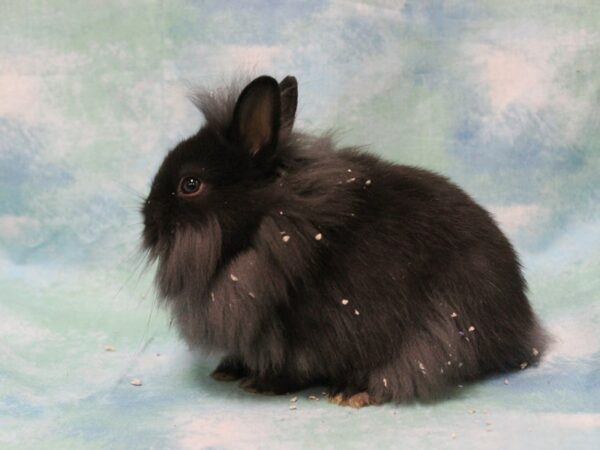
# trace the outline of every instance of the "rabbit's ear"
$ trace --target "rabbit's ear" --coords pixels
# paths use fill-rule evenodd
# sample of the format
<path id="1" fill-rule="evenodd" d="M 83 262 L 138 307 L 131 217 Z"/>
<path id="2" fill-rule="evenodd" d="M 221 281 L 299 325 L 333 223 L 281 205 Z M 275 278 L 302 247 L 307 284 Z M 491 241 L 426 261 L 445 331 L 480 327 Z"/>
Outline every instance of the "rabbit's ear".
<path id="1" fill-rule="evenodd" d="M 260 158 L 261 160 L 268 159 L 273 155 L 276 147 L 279 133 L 281 112 L 281 103 L 279 86 L 276 80 L 268 76 L 261 76 L 246 86 L 240 95 L 235 106 L 231 128 L 231 137 L 248 151 L 252 157 Z"/>
<path id="2" fill-rule="evenodd" d="M 295 118 L 297 108 L 298 96 L 298 86 L 296 78 L 294 76 L 288 75 L 279 84 L 281 95 L 281 129 L 287 133 L 288 133 L 292 130 Z"/>

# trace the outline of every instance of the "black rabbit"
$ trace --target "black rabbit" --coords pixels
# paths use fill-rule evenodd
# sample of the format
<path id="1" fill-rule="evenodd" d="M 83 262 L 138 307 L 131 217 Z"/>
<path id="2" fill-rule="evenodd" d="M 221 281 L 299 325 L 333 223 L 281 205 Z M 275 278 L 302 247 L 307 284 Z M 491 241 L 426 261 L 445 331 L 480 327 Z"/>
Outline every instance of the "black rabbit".
<path id="1" fill-rule="evenodd" d="M 160 297 L 168 304 L 182 336 L 193 347 L 226 354 L 213 376 L 222 380 L 243 379 L 242 387 L 253 392 L 285 393 L 316 384 L 326 384 L 333 402 L 358 406 L 393 401 L 432 400 L 463 382 L 493 372 L 517 369 L 539 361 L 547 339 L 526 298 L 525 284 L 515 252 L 488 213 L 448 179 L 423 169 L 393 164 L 353 148 L 336 149 L 330 137 L 313 137 L 292 131 L 297 101 L 296 78 L 287 76 L 279 85 L 272 77 L 262 76 L 249 83 L 241 92 L 232 88 L 197 95 L 196 100 L 207 121 L 197 134 L 178 144 L 166 157 L 155 178 L 143 210 L 144 222 L 143 241 L 151 259 L 158 259 L 156 281 Z"/>

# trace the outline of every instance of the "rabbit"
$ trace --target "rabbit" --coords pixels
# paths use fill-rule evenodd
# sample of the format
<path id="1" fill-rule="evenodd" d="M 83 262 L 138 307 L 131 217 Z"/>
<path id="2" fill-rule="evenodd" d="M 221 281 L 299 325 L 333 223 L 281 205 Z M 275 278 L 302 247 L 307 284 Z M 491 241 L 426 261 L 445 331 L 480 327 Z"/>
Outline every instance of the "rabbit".
<path id="1" fill-rule="evenodd" d="M 211 376 L 224 381 L 238 380 L 246 391 L 281 395 L 317 385 L 325 386 L 331 402 L 356 407 L 386 403 L 430 402 L 451 394 L 460 383 L 537 364 L 549 339 L 527 300 L 525 282 L 516 253 L 489 213 L 447 178 L 427 170 L 392 163 L 357 148 L 337 148 L 331 135 L 313 136 L 293 130 L 298 96 L 297 80 L 291 75 L 279 83 L 271 76 L 260 76 L 246 85 L 199 93 L 194 100 L 206 119 L 199 131 L 173 148 L 161 164 L 142 209 L 144 227 L 141 241 L 150 261 L 157 261 L 155 281 L 159 298 L 168 307 L 181 336 L 191 348 L 225 355 Z"/>

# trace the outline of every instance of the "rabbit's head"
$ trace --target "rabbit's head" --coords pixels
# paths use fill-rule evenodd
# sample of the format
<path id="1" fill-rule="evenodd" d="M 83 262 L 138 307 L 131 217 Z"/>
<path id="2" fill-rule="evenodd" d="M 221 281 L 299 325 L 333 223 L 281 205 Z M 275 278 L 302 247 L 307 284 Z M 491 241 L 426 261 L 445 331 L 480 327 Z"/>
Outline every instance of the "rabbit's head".
<path id="1" fill-rule="evenodd" d="M 144 222 L 143 243 L 151 258 L 158 260 L 157 283 L 162 297 L 173 297 L 188 291 L 200 289 L 210 278 L 221 261 L 245 247 L 265 212 L 277 197 L 278 148 L 288 137 L 293 124 L 297 101 L 297 84 L 295 78 L 287 77 L 280 83 L 268 76 L 261 76 L 246 86 L 238 96 L 230 92 L 202 95 L 199 104 L 206 118 L 206 124 L 195 135 L 183 141 L 168 153 L 152 183 L 151 190 L 142 208 Z"/>

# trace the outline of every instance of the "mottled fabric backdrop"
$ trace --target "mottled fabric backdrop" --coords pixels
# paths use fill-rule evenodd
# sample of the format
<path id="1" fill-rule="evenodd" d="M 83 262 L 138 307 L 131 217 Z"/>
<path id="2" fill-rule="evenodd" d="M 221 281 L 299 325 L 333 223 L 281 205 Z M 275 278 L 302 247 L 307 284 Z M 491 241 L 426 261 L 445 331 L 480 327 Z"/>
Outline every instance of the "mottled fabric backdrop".
<path id="1" fill-rule="evenodd" d="M 600 448 L 600 4 L 597 0 L 363 1 L 47 1 L 7 0 L 0 2 L 0 448 L 386 448 Z M 296 410 L 289 410 L 289 397 L 265 397 L 244 393 L 233 384 L 220 384 L 207 377 L 215 361 L 189 352 L 154 301 L 151 268 L 145 272 L 137 250 L 140 200 L 167 149 L 199 128 L 203 118 L 186 97 L 195 85 L 217 86 L 237 73 L 295 75 L 301 84 L 297 127 L 319 133 L 334 127 L 342 144 L 360 144 L 393 161 L 425 167 L 449 176 L 491 210 L 520 253 L 529 282 L 531 301 L 557 341 L 540 367 L 464 387 L 457 396 L 438 404 L 371 407 L 356 411 L 307 398 L 321 389 L 300 393 Z M 143 386 L 129 384 L 136 377 Z"/>

